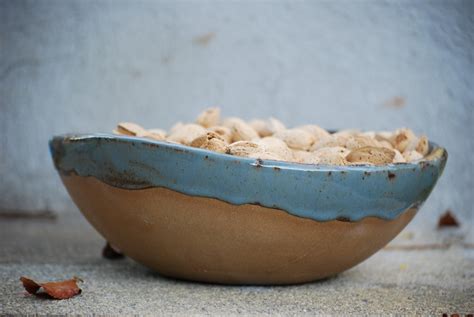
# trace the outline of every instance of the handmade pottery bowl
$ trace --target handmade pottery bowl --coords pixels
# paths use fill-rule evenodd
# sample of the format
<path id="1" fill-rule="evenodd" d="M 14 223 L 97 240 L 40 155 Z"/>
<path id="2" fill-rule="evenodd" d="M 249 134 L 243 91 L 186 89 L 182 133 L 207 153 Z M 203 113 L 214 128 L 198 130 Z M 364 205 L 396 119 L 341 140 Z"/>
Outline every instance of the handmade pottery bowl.
<path id="1" fill-rule="evenodd" d="M 404 228 L 430 193 L 443 170 L 447 159 L 447 151 L 431 143 L 431 154 L 423 162 L 377 166 L 327 166 L 300 164 L 237 157 L 179 145 L 140 138 L 102 134 L 57 136 L 49 142 L 55 165 L 71 197 L 87 219 L 104 238 L 131 258 L 167 276 L 198 281 L 234 284 L 283 284 L 307 282 L 331 276 L 348 269 L 364 260 L 384 246 Z"/>

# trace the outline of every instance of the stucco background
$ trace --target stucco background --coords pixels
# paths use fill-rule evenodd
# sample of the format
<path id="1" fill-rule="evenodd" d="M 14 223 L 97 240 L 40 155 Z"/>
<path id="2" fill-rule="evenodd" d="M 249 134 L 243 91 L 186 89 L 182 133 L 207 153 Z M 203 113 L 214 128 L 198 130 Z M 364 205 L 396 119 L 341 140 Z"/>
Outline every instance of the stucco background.
<path id="1" fill-rule="evenodd" d="M 54 170 L 46 143 L 52 135 L 67 132 L 108 132 L 119 120 L 135 121 L 149 127 L 169 127 L 177 120 L 191 121 L 203 107 L 219 105 L 225 115 L 249 118 L 274 116 L 291 125 L 313 122 L 329 128 L 393 129 L 405 125 L 445 146 L 449 153 L 449 160 L 443 177 L 415 221 L 415 225 L 435 226 L 439 214 L 450 208 L 469 226 L 472 221 L 474 201 L 473 125 L 474 89 L 474 1 L 339 1 L 333 2 L 295 1 L 189 1 L 14 1 L 0 0 L 0 209 L 36 210 L 49 209 L 59 213 L 75 211 Z"/>

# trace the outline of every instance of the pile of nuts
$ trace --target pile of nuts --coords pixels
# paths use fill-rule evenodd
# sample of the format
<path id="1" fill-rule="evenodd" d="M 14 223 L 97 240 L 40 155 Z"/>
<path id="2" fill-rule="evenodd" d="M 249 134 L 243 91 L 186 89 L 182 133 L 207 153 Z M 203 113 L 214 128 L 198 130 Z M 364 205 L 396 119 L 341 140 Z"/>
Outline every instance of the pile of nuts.
<path id="1" fill-rule="evenodd" d="M 305 125 L 293 128 L 286 128 L 282 122 L 274 118 L 270 118 L 266 120 L 253 120 L 248 122 L 236 117 L 232 117 L 221 119 L 219 108 L 208 108 L 198 116 L 195 123 L 183 123 L 179 122 L 172 127 L 169 132 L 159 129 L 146 129 L 134 123 L 127 122 L 119 123 L 114 133 L 131 136 L 143 137 L 161 141 L 171 142 L 233 155 L 266 160 L 275 160 L 311 164 L 342 165 L 358 165 L 362 164 L 377 165 L 411 162 L 423 159 L 428 154 L 429 148 L 427 136 L 416 136 L 411 129 L 402 128 L 392 132 L 362 132 L 355 130 L 345 130 L 331 133 L 316 125 Z"/>

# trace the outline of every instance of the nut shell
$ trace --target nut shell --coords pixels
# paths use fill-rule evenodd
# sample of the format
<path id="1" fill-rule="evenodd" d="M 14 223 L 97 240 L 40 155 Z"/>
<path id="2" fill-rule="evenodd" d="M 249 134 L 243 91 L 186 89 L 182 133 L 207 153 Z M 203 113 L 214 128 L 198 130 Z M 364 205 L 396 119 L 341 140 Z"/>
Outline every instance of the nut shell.
<path id="1" fill-rule="evenodd" d="M 336 147 L 338 146 L 334 147 L 325 147 L 313 152 L 315 156 L 319 157 L 319 164 L 332 165 L 347 165 L 348 162 L 345 158 L 349 152 L 350 151 L 342 147 Z"/>
<path id="2" fill-rule="evenodd" d="M 201 126 L 197 124 L 183 124 L 185 125 L 178 126 L 174 128 L 172 133 L 167 137 L 167 140 L 177 142 L 186 145 L 190 145 L 193 140 L 202 135 L 206 134 L 206 129 Z"/>
<path id="3" fill-rule="evenodd" d="M 389 149 L 381 147 L 376 147 L 368 146 L 352 150 L 346 157 L 346 161 L 353 163 L 370 163 L 375 165 L 379 165 L 392 163 L 395 156 L 395 152 Z"/>
<path id="4" fill-rule="evenodd" d="M 196 123 L 206 128 L 208 128 L 212 126 L 218 125 L 220 120 L 220 109 L 218 108 L 208 108 L 198 115 L 197 120 L 196 118 Z"/>
<path id="5" fill-rule="evenodd" d="M 290 129 L 275 133 L 273 136 L 282 140 L 287 144 L 289 148 L 299 150 L 309 150 L 312 146 L 316 140 L 314 136 L 306 131 L 299 129 Z"/>

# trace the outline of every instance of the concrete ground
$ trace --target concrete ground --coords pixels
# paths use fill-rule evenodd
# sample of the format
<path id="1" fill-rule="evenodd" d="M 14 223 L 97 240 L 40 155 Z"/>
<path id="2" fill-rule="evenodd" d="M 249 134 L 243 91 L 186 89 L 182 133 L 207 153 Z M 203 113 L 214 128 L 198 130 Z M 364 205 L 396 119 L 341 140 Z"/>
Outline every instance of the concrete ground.
<path id="1" fill-rule="evenodd" d="M 409 227 L 388 246 L 360 265 L 331 279 L 308 284 L 282 287 L 239 286 L 223 286 L 180 281 L 164 278 L 129 259 L 109 260 L 100 257 L 104 241 L 86 222 L 78 213 L 65 213 L 54 219 L 36 219 L 0 216 L 0 314 L 104 314 L 233 315 L 240 314 L 251 315 L 378 314 L 436 315 L 457 313 L 465 314 L 474 312 L 474 249 L 471 228 L 462 227 L 457 229 L 433 230 L 420 233 Z M 42 281 L 64 279 L 78 276 L 84 280 L 82 294 L 69 300 L 48 300 L 25 294 L 18 278 L 23 275 Z"/>

